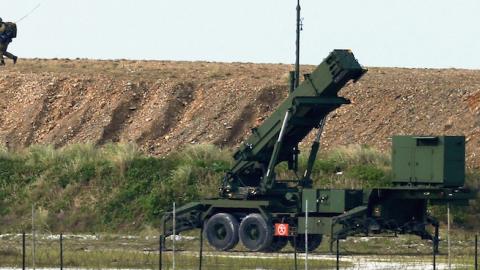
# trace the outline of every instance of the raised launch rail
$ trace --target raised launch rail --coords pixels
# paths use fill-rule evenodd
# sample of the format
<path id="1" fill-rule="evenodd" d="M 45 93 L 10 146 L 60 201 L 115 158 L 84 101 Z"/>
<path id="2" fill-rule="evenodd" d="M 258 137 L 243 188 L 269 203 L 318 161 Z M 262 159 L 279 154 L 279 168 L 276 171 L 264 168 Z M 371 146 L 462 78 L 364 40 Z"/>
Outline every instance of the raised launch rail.
<path id="1" fill-rule="evenodd" d="M 357 61 L 350 50 L 335 50 L 310 74 L 306 74 L 305 79 L 278 108 L 275 112 L 258 127 L 252 129 L 252 134 L 240 147 L 234 156 L 236 162 L 225 178 L 220 192 L 223 197 L 230 198 L 244 198 L 259 195 L 264 195 L 269 193 L 275 185 L 275 166 L 281 162 L 288 162 L 289 168 L 296 171 L 298 159 L 298 144 L 312 129 L 320 127 L 328 114 L 342 105 L 350 103 L 350 101 L 336 94 L 351 80 L 356 81 L 367 71 Z"/>

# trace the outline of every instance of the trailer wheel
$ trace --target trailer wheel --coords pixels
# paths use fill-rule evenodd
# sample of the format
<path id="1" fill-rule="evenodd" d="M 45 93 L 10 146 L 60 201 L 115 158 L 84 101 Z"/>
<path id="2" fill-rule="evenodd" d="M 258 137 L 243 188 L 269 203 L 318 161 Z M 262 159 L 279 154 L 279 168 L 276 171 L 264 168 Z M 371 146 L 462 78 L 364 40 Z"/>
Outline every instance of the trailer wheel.
<path id="1" fill-rule="evenodd" d="M 224 213 L 218 213 L 211 217 L 206 223 L 205 227 L 204 234 L 208 241 L 210 245 L 219 250 L 224 251 L 229 250 L 235 247 L 239 241 L 238 232 L 239 228 L 239 224 L 235 217 L 230 214 Z"/>
<path id="2" fill-rule="evenodd" d="M 239 232 L 239 237 L 242 243 L 245 247 L 251 251 L 261 251 L 265 250 L 269 247 L 272 242 L 273 238 L 273 226 L 270 221 L 265 220 L 262 215 L 254 213 L 247 216 L 243 219 L 240 225 Z"/>
<path id="3" fill-rule="evenodd" d="M 270 246 L 266 248 L 265 252 L 277 252 L 283 249 L 288 243 L 288 237 L 275 237 L 274 235 L 272 242 Z"/>
<path id="4" fill-rule="evenodd" d="M 322 235 L 318 234 L 309 234 L 308 237 L 308 251 L 311 252 L 317 249 L 320 245 L 322 241 L 323 237 Z M 301 234 L 297 235 L 297 246 L 296 250 L 301 253 L 305 252 L 305 236 L 304 234 Z M 291 246 L 294 247 L 294 242 L 293 238 L 290 238 L 289 241 Z"/>

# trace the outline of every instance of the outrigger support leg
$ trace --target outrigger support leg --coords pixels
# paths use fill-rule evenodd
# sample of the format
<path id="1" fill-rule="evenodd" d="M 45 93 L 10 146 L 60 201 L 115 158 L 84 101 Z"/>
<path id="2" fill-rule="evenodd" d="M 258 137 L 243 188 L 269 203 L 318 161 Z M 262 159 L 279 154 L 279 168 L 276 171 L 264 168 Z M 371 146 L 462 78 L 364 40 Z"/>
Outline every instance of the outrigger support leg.
<path id="1" fill-rule="evenodd" d="M 429 217 L 429 222 L 433 225 L 435 230 L 434 233 L 433 242 L 434 246 L 434 250 L 435 254 L 439 254 L 439 221 L 432 217 Z"/>
<path id="2" fill-rule="evenodd" d="M 330 243 L 329 248 L 331 254 L 333 254 L 334 250 L 333 252 L 334 242 L 337 240 L 335 239 L 334 239 L 333 235 L 330 239 Z"/>
<path id="3" fill-rule="evenodd" d="M 358 220 L 365 220 L 365 216 L 368 208 L 365 206 L 358 206 L 348 211 L 343 214 L 336 217 L 332 218 L 330 233 L 330 251 L 333 255 L 334 249 L 333 251 L 334 243 L 338 239 L 345 239 L 348 235 L 356 232 L 359 230 L 363 230 L 362 226 L 359 227 Z"/>
<path id="4" fill-rule="evenodd" d="M 435 254 L 439 254 L 439 227 L 440 225 L 437 219 L 433 218 L 435 217 L 428 216 L 426 221 L 434 227 L 434 235 L 432 236 L 429 234 L 434 246 L 434 250 Z"/>
<path id="5" fill-rule="evenodd" d="M 435 247 L 434 245 L 435 254 L 439 254 L 439 225 L 437 225 L 439 224 L 435 225 L 435 230 L 434 241 L 433 239 L 434 243 Z"/>

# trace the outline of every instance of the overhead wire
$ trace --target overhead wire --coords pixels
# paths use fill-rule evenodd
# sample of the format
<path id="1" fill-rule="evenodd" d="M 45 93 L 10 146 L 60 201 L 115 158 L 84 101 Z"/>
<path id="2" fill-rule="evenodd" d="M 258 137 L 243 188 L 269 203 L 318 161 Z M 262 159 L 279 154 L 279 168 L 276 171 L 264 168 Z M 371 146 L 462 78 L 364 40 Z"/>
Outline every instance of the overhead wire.
<path id="1" fill-rule="evenodd" d="M 16 21 L 15 23 L 18 23 L 23 20 L 29 16 L 38 9 L 41 5 L 41 3 L 39 3 L 25 15 Z"/>

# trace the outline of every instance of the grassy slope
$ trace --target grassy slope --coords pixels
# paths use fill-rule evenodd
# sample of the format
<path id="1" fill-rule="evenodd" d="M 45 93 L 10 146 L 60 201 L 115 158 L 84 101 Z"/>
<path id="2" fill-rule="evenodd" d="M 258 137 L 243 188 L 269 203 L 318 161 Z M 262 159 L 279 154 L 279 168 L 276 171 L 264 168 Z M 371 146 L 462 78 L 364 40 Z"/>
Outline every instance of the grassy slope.
<path id="1" fill-rule="evenodd" d="M 29 229 L 31 205 L 35 204 L 37 220 L 44 230 L 77 232 L 94 231 L 136 231 L 157 226 L 161 216 L 170 206 L 172 201 L 182 204 L 204 197 L 216 196 L 219 184 L 224 173 L 231 165 L 230 152 L 211 145 L 203 145 L 191 146 L 180 152 L 161 158 L 145 156 L 130 144 L 108 144 L 100 148 L 88 144 L 71 145 L 58 149 L 46 146 L 33 146 L 20 152 L 0 151 L 0 231 L 18 231 L 22 228 Z M 313 177 L 316 181 L 315 186 L 356 188 L 387 185 L 390 177 L 390 163 L 389 156 L 367 147 L 352 146 L 339 148 L 322 154 L 315 166 Z M 458 211 L 457 220 L 463 223 L 475 224 L 479 211 L 477 202 L 466 211 Z M 278 174 L 288 177 L 285 167 L 279 165 Z M 307 157 L 302 155 L 300 168 L 304 168 Z"/>
<path id="2" fill-rule="evenodd" d="M 199 198 L 200 194 L 208 196 L 216 190 L 218 180 L 229 165 L 228 155 L 212 146 L 201 146 L 188 149 L 177 155 L 172 154 L 165 158 L 152 158 L 140 154 L 133 145 L 109 145 L 99 148 L 88 145 L 73 145 L 57 150 L 51 147 L 33 146 L 22 152 L 13 153 L 4 151 L 0 153 L 0 223 L 3 230 L 28 226 L 27 217 L 32 204 L 36 205 L 38 222 L 46 229 L 67 231 L 104 230 L 123 228 L 128 229 L 137 228 L 145 224 L 155 224 L 166 207 L 175 199 L 181 204 Z"/>

